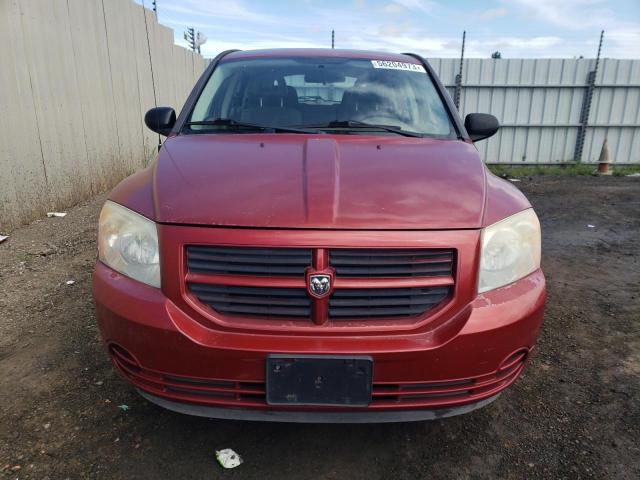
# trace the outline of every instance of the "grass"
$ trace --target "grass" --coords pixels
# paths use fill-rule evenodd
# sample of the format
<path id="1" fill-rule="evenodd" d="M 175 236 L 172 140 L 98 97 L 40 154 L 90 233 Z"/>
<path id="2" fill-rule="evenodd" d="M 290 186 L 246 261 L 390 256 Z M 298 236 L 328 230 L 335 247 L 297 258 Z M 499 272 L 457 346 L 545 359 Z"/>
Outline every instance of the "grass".
<path id="1" fill-rule="evenodd" d="M 516 178 L 540 175 L 563 176 L 592 175 L 597 168 L 597 164 L 569 164 L 553 166 L 529 165 L 531 166 L 513 166 L 492 164 L 487 167 L 496 175 L 505 177 Z M 640 173 L 640 165 L 635 166 L 611 166 L 614 176 L 623 176 L 635 173 Z"/>
<path id="2" fill-rule="evenodd" d="M 21 253 L 17 255 L 17 258 L 21 263 L 28 264 L 30 263 L 32 259 L 32 255 L 28 253 Z"/>

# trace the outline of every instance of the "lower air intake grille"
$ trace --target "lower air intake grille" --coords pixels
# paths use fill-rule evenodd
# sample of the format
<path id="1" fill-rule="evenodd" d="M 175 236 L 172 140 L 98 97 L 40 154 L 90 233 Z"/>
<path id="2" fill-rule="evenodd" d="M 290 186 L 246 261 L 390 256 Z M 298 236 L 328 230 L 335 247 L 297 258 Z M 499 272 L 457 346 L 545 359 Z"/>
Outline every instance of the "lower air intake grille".
<path id="1" fill-rule="evenodd" d="M 288 288 L 247 287 L 239 286 L 216 285 L 189 283 L 188 287 L 201 303 L 208 305 L 218 312 L 225 314 L 232 314 L 264 317 L 310 318 L 311 301 L 304 289 Z"/>
<path id="2" fill-rule="evenodd" d="M 450 287 L 439 287 L 382 289 L 353 289 L 335 290 L 329 301 L 329 318 L 359 318 L 413 316 L 422 314 L 435 307 L 449 295 Z"/>

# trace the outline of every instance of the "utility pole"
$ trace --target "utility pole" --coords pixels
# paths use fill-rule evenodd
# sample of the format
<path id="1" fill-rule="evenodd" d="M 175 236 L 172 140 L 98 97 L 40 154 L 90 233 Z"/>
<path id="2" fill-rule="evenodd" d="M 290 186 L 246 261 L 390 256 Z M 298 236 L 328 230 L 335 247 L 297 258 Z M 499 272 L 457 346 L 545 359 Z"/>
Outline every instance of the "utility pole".
<path id="1" fill-rule="evenodd" d="M 195 31 L 193 27 L 188 27 L 186 31 L 185 33 L 184 31 L 184 38 L 188 43 L 190 48 L 194 51 L 196 51 L 196 45 L 195 41 L 196 39 L 195 35 Z"/>
<path id="2" fill-rule="evenodd" d="M 334 49 L 335 43 L 335 32 L 332 28 L 331 39 L 331 48 Z"/>
<path id="3" fill-rule="evenodd" d="M 188 43 L 189 46 L 194 52 L 201 53 L 201 46 L 207 41 L 207 37 L 201 32 L 196 32 L 193 27 L 189 27 L 184 33 L 184 38 Z"/>

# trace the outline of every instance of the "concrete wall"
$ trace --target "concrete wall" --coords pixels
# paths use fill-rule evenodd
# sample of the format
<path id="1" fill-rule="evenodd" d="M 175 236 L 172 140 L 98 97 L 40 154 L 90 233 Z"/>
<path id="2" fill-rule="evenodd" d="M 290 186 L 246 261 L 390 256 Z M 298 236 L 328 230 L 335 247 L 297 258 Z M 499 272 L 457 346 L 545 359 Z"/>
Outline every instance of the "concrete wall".
<path id="1" fill-rule="evenodd" d="M 587 75 L 595 68 L 595 59 L 465 59 L 463 66 L 460 112 L 464 114 L 475 112 L 492 113 L 499 119 L 502 125 L 497 135 L 477 144 L 483 159 L 490 163 L 556 163 L 573 161 L 583 101 L 587 88 Z M 611 160 L 617 163 L 640 163 L 640 60 L 602 59 L 598 68 L 581 162 L 597 162 L 604 138 L 607 137 Z M 459 70 L 459 59 L 428 59 L 453 97 L 455 78 Z"/>
<path id="2" fill-rule="evenodd" d="M 21 223 L 43 216 L 47 211 L 63 209 L 112 186 L 125 176 L 146 165 L 156 154 L 157 136 L 143 126 L 143 114 L 156 104 L 172 106 L 179 111 L 192 87 L 204 69 L 206 63 L 200 56 L 174 44 L 172 30 L 157 23 L 154 13 L 128 0 L 0 0 L 0 232 L 5 232 Z"/>

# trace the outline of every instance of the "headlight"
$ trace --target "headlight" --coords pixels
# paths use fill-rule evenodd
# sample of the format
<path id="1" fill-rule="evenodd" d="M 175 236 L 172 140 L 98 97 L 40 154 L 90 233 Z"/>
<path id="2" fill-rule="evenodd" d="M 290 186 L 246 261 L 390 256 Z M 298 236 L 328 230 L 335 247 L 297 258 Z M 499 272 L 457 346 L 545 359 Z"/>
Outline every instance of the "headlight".
<path id="1" fill-rule="evenodd" d="M 481 248 L 478 293 L 485 292 L 511 283 L 531 273 L 539 268 L 541 255 L 541 238 L 539 221 L 532 208 L 518 213 L 483 229 L 481 237 Z"/>
<path id="2" fill-rule="evenodd" d="M 100 214 L 98 236 L 98 245 L 99 259 L 113 269 L 131 278 L 155 287 L 160 287 L 160 272 L 158 239 L 156 226 L 155 222 L 111 201 L 107 201 Z"/>

